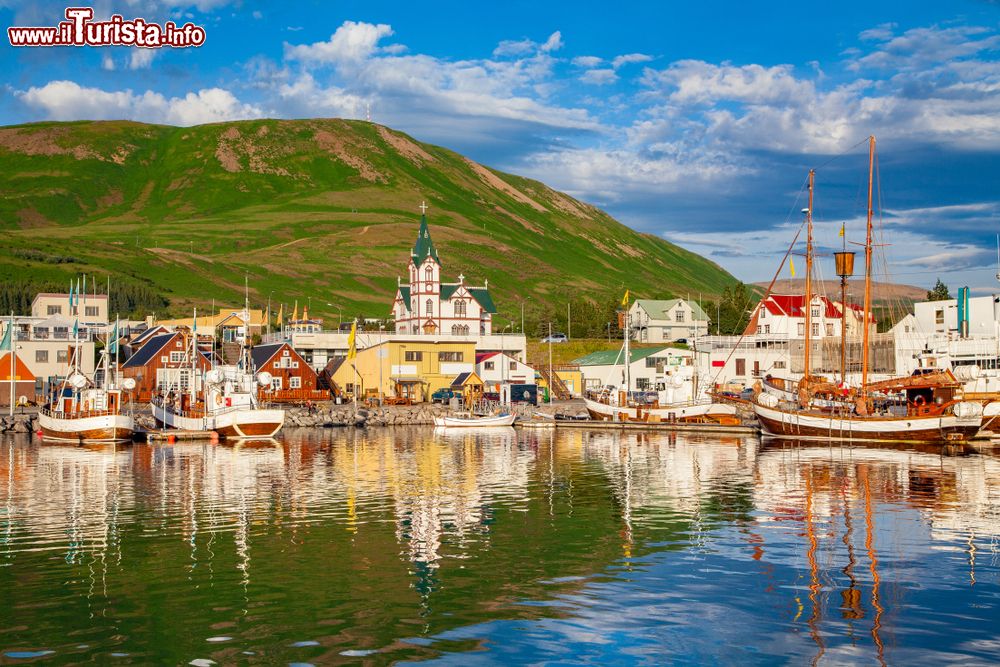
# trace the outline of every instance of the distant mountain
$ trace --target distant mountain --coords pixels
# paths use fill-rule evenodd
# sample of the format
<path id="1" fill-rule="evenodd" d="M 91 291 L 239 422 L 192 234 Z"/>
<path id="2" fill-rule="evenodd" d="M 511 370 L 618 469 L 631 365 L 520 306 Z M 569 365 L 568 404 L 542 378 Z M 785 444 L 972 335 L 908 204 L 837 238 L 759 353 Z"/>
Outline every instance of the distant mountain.
<path id="1" fill-rule="evenodd" d="M 660 297 L 699 292 L 710 299 L 736 280 L 714 263 L 655 236 L 638 233 L 594 207 L 531 180 L 489 169 L 445 148 L 425 144 L 384 126 L 358 121 L 320 119 L 244 121 L 182 128 L 126 122 L 41 123 L 0 128 L 0 230 L 0 280 L 68 283 L 71 276 L 86 273 L 149 286 L 170 298 L 170 313 L 188 312 L 192 305 L 242 302 L 244 275 L 249 275 L 251 298 L 256 305 L 312 301 L 312 313 L 336 319 L 337 313 L 387 316 L 398 276 L 404 273 L 418 226 L 421 201 L 427 201 L 430 228 L 449 280 L 464 272 L 467 280 L 479 284 L 488 278 L 503 318 L 518 319 L 523 301 L 531 319 L 564 312 L 566 301 L 606 303 L 629 288 L 636 297 Z"/>
<path id="2" fill-rule="evenodd" d="M 873 282 L 873 300 L 877 303 L 898 302 L 911 303 L 915 301 L 924 301 L 928 290 L 916 286 L 890 283 Z M 840 280 L 813 280 L 814 291 L 839 301 L 840 291 Z M 773 291 L 780 294 L 801 294 L 804 290 L 804 279 L 783 279 L 776 281 Z M 858 303 L 864 302 L 864 280 L 848 280 L 848 300 Z M 766 289 L 769 282 L 757 282 L 755 286 Z"/>

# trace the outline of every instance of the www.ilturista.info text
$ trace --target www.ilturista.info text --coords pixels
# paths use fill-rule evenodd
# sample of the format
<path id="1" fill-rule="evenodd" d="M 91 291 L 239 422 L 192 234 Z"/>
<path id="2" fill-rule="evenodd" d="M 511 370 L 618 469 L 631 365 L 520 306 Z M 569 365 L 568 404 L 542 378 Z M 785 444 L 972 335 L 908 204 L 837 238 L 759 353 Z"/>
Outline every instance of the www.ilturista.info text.
<path id="1" fill-rule="evenodd" d="M 53 27 L 9 27 L 7 31 L 11 46 L 132 46 L 149 48 L 170 47 L 180 48 L 201 46 L 206 40 L 205 29 L 189 22 L 180 27 L 170 20 L 162 25 L 139 18 L 126 20 L 120 15 L 112 15 L 108 21 L 92 21 L 94 13 L 91 7 L 70 7 L 65 10 L 66 20 Z"/>

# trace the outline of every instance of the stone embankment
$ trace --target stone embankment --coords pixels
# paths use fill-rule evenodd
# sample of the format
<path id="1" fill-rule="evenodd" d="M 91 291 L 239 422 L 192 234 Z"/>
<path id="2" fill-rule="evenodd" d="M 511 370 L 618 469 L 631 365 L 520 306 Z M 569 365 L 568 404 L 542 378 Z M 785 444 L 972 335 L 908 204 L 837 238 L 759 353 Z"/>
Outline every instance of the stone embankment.
<path id="1" fill-rule="evenodd" d="M 16 414 L 12 416 L 7 415 L 0 418 L 0 433 L 28 433 L 36 431 L 38 428 L 36 414 Z"/>

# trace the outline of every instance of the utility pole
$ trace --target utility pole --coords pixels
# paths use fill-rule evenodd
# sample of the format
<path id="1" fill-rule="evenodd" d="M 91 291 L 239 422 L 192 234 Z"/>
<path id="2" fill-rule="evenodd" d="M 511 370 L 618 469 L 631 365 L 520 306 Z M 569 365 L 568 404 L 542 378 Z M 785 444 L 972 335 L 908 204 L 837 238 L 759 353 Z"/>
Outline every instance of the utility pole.
<path id="1" fill-rule="evenodd" d="M 548 350 L 549 358 L 548 397 L 548 403 L 552 402 L 553 377 L 552 362 L 552 323 L 549 322 Z"/>
<path id="2" fill-rule="evenodd" d="M 567 336 L 567 340 L 571 340 L 571 304 L 568 300 L 567 305 L 567 330 L 566 332 Z"/>

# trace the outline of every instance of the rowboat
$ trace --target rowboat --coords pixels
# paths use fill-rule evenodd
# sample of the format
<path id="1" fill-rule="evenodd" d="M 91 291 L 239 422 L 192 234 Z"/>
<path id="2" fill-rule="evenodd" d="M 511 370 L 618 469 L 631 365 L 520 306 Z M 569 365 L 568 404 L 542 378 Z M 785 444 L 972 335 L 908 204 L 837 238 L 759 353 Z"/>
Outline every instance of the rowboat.
<path id="1" fill-rule="evenodd" d="M 513 425 L 516 420 L 516 415 L 510 414 L 503 414 L 487 416 L 479 416 L 468 413 L 461 415 L 453 415 L 433 418 L 436 427 L 463 427 L 467 428 L 498 427 L 508 427 Z"/>

